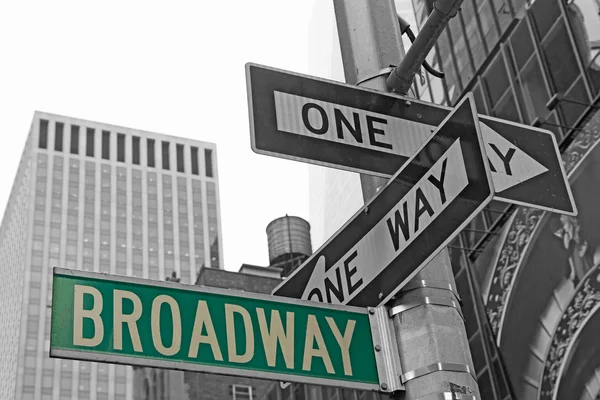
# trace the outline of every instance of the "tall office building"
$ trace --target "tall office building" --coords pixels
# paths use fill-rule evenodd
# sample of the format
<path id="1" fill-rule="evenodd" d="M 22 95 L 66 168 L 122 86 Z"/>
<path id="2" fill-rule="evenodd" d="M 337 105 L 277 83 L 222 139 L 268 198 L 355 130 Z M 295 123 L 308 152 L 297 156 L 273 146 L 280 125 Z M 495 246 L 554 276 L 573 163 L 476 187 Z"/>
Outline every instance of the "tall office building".
<path id="1" fill-rule="evenodd" d="M 49 114 L 36 111 L 0 229 L 0 258 L 4 277 L 0 282 L 0 398 L 23 400 L 70 400 L 81 399 L 104 400 L 132 399 L 132 368 L 123 366 L 48 358 L 52 288 L 52 267 L 56 266 L 155 279 L 163 279 L 174 271 L 182 282 L 194 283 L 201 267 L 223 268 L 216 148 L 214 144 Z"/>

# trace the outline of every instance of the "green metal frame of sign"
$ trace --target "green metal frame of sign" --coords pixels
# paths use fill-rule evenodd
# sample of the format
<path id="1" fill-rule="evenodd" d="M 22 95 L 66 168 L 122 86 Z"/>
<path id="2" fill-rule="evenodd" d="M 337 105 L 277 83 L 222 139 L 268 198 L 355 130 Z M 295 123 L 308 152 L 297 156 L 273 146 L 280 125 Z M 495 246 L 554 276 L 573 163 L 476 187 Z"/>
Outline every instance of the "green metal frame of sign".
<path id="1" fill-rule="evenodd" d="M 149 280 L 58 268 L 54 268 L 50 353 L 51 357 L 185 370 L 369 390 L 381 390 L 382 386 L 390 391 L 401 388 L 401 383 L 392 383 L 393 377 L 400 377 L 399 363 L 385 341 L 393 330 L 386 315 L 379 310 L 326 304 L 267 295 Z"/>

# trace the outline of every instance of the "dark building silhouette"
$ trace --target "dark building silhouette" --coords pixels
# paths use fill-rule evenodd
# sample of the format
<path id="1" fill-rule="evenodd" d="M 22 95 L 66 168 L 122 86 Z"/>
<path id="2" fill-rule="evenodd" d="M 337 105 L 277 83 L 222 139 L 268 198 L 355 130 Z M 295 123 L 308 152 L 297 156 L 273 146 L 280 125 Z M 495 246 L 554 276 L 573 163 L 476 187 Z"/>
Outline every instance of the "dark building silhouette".
<path id="1" fill-rule="evenodd" d="M 600 92 L 600 3 L 596 0 L 464 0 L 458 15 L 451 20 L 427 60 L 447 76 L 442 80 L 427 75 L 415 79 L 414 92 L 420 99 L 453 106 L 466 92 L 473 91 L 479 113 L 548 129 L 554 133 L 559 144 L 579 212 L 577 217 L 562 216 L 525 207 L 493 202 L 464 230 L 451 246 L 458 288 L 463 300 L 466 326 L 483 399 L 573 399 L 592 400 L 600 398 L 600 345 L 597 339 L 600 302 L 599 264 L 600 260 L 600 178 L 600 155 L 596 149 L 600 136 L 599 96 Z M 418 26 L 423 24 L 432 7 L 431 0 L 412 0 Z"/>

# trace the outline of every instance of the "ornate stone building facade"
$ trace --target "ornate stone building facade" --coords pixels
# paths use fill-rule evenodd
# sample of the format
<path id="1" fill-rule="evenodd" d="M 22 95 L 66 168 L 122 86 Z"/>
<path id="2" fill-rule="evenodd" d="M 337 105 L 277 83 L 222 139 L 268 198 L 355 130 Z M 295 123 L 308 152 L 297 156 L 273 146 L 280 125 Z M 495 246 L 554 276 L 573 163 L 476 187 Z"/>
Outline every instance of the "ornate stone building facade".
<path id="1" fill-rule="evenodd" d="M 600 3 L 596 0 L 464 0 L 461 10 L 444 31 L 435 49 L 429 56 L 430 64 L 446 73 L 444 81 L 428 76 L 415 81 L 414 92 L 422 99 L 452 106 L 468 90 L 474 93 L 479 113 L 549 129 L 555 134 L 563 155 L 563 160 L 579 212 L 575 218 L 528 208 L 493 202 L 451 245 L 456 259 L 464 259 L 474 279 L 470 290 L 481 291 L 476 301 L 484 310 L 509 383 L 511 394 L 499 392 L 504 376 L 492 375 L 490 381 L 479 379 L 483 391 L 490 386 L 489 399 L 597 399 L 600 392 L 600 346 L 596 338 L 599 331 L 599 310 L 600 216 L 600 151 L 596 148 L 600 138 Z M 422 24 L 432 7 L 432 0 L 413 0 L 417 24 Z M 474 360 L 477 352 L 471 341 Z"/>

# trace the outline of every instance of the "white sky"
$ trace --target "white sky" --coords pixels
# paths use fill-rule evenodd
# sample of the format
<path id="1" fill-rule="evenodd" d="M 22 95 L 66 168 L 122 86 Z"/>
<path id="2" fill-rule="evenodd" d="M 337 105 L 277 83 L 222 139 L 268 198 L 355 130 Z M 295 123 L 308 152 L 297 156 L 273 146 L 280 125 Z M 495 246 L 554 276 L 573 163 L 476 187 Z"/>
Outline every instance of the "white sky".
<path id="1" fill-rule="evenodd" d="M 308 29 L 315 1 L 329 0 L 149 1 L 7 1 L 0 2 L 0 131 L 4 137 L 0 152 L 0 206 L 3 213 L 34 111 L 36 110 L 217 143 L 225 269 L 237 270 L 242 263 L 268 265 L 268 254 L 265 228 L 270 221 L 287 213 L 308 219 L 308 165 L 255 154 L 250 149 L 244 64 L 248 61 L 308 74 Z M 324 27 L 324 34 L 330 34 L 329 27 Z"/>

